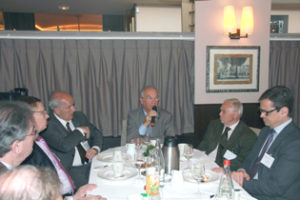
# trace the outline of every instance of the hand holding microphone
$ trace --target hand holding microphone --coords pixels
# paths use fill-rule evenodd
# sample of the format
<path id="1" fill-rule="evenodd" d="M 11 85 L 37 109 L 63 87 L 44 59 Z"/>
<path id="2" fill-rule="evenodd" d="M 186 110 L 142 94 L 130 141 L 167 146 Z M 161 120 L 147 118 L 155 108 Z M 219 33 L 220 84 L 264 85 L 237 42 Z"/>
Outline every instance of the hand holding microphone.
<path id="1" fill-rule="evenodd" d="M 155 125 L 155 120 L 156 116 L 153 116 L 152 115 L 150 124 L 153 128 Z M 157 112 L 157 107 L 155 106 L 153 106 L 152 109 L 153 110 L 156 112 Z"/>

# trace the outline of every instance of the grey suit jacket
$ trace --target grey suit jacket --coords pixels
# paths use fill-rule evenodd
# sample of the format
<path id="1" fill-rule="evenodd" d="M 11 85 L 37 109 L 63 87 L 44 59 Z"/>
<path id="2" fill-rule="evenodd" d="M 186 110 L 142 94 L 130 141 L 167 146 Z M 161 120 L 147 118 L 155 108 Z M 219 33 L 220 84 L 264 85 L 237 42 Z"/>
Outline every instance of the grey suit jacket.
<path id="1" fill-rule="evenodd" d="M 300 185 L 300 129 L 293 123 L 291 123 L 284 128 L 271 145 L 267 153 L 273 157 L 274 159 L 273 163 L 270 168 L 267 167 L 261 163 L 258 169 L 258 180 L 252 179 L 249 181 L 244 180 L 243 186 L 250 194 L 256 198 L 266 200 L 286 200 L 299 199 Z M 261 149 L 268 135 L 271 131 L 269 127 L 263 127 L 257 141 L 249 155 L 245 160 L 242 167 L 247 171 L 248 175 L 250 173 Z"/>
<path id="2" fill-rule="evenodd" d="M 158 108 L 158 117 L 156 118 L 156 122 L 154 127 L 152 127 L 152 132 L 150 136 L 150 138 L 154 138 L 168 136 L 174 136 L 176 135 L 174 127 L 174 124 L 172 116 L 168 111 Z M 145 121 L 145 116 L 144 111 L 142 107 L 139 107 L 141 108 L 129 112 L 127 120 L 127 141 L 128 143 L 131 139 L 139 137 L 139 128 L 141 124 Z"/>
<path id="3" fill-rule="evenodd" d="M 65 168 L 68 171 L 72 166 L 73 161 L 75 153 L 75 146 L 85 139 L 85 137 L 78 130 L 74 130 L 71 134 L 65 128 L 53 114 L 54 113 L 50 113 L 50 118 L 48 121 L 48 128 L 40 134 L 44 138 L 51 149 L 58 157 Z M 90 146 L 98 146 L 101 150 L 103 140 L 102 139 L 102 134 L 100 130 L 99 130 L 89 122 L 86 116 L 81 112 L 76 111 L 72 121 L 75 127 L 84 126 L 88 126 L 90 129 L 90 138 L 88 142 Z"/>
<path id="4" fill-rule="evenodd" d="M 227 142 L 222 153 L 224 154 L 226 150 L 229 150 L 238 156 L 235 159 L 231 160 L 231 167 L 230 165 L 231 170 L 235 170 L 241 167 L 244 160 L 248 155 L 250 153 L 251 149 L 255 142 L 257 137 L 255 133 L 250 129 L 248 127 L 244 122 L 240 120 L 239 124 L 235 128 Z M 217 146 L 221 137 L 223 130 L 224 124 L 218 119 L 210 122 L 210 123 L 205 133 L 204 138 L 200 143 L 198 147 L 199 150 L 203 151 L 207 154 L 211 153 Z M 223 162 L 216 164 L 223 166 Z"/>

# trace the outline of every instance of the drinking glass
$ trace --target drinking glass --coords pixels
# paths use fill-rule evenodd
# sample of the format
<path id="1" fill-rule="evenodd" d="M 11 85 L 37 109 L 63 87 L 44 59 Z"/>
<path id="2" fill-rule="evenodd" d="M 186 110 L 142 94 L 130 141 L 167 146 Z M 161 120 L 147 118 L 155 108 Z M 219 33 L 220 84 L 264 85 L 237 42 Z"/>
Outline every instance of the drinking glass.
<path id="1" fill-rule="evenodd" d="M 145 163 L 145 159 L 141 150 L 140 150 L 136 152 L 135 157 L 135 167 L 138 168 L 138 179 L 142 179 L 141 174 L 141 168 Z"/>
<path id="2" fill-rule="evenodd" d="M 184 157 L 188 160 L 187 164 L 187 168 L 190 168 L 190 159 L 192 158 L 193 154 L 193 146 L 190 144 L 186 144 L 184 147 L 184 154 L 183 152 Z"/>
<path id="3" fill-rule="evenodd" d="M 197 182 L 198 187 L 197 189 L 197 193 L 200 193 L 200 188 L 199 188 L 200 186 L 201 180 L 202 182 L 205 177 L 205 165 L 202 163 L 196 163 L 192 165 L 191 174 L 194 180 L 195 179 Z"/>
<path id="4" fill-rule="evenodd" d="M 142 149 L 142 142 L 143 144 L 142 138 L 138 137 L 138 139 L 137 137 L 135 141 L 136 145 L 136 150 L 139 151 Z"/>

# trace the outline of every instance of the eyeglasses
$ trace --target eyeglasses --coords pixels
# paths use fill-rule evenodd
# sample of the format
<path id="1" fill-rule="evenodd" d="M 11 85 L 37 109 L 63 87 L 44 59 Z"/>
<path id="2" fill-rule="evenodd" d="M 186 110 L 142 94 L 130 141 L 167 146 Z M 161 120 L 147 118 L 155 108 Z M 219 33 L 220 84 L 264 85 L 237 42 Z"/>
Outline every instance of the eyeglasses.
<path id="1" fill-rule="evenodd" d="M 41 111 L 32 111 L 35 113 L 39 113 L 45 115 L 47 115 L 49 113 L 45 110 Z"/>
<path id="2" fill-rule="evenodd" d="M 148 101 L 154 101 L 152 100 L 156 101 L 159 101 L 159 97 L 154 97 L 154 98 L 147 96 L 148 97 L 144 97 L 142 98 Z"/>
<path id="3" fill-rule="evenodd" d="M 265 113 L 266 117 L 267 116 L 271 113 L 277 110 L 276 108 L 273 109 L 268 111 L 261 109 L 258 110 L 262 113 Z"/>
<path id="4" fill-rule="evenodd" d="M 25 135 L 27 136 L 31 136 L 38 137 L 38 132 L 33 125 L 32 132 L 32 133 Z"/>

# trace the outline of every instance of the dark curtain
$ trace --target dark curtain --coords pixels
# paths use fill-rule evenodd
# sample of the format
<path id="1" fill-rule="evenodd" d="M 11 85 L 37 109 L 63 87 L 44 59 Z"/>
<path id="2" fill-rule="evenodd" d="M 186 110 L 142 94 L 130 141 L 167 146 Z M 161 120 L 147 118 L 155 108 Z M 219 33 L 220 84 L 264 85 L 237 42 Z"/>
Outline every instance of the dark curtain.
<path id="1" fill-rule="evenodd" d="M 269 78 L 269 83 L 270 87 L 278 85 L 284 85 L 288 87 L 292 90 L 295 100 L 294 99 L 293 119 L 296 124 L 300 127 L 300 41 L 270 41 L 270 55 Z"/>
<path id="2" fill-rule="evenodd" d="M 193 106 L 194 102 L 194 42 L 182 40 L 109 40 L 45 39 L 0 39 L 0 91 L 7 91 L 17 87 L 25 87 L 29 89 L 29 94 L 41 98 L 47 106 L 49 95 L 54 91 L 66 91 L 73 95 L 77 109 L 83 111 L 96 126 L 102 129 L 104 136 L 121 136 L 121 120 L 127 118 L 128 111 L 139 106 L 139 95 L 142 88 L 147 85 L 153 85 L 158 88 L 160 97 L 160 106 L 173 114 L 178 134 L 193 132 L 194 126 Z"/>

